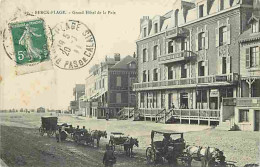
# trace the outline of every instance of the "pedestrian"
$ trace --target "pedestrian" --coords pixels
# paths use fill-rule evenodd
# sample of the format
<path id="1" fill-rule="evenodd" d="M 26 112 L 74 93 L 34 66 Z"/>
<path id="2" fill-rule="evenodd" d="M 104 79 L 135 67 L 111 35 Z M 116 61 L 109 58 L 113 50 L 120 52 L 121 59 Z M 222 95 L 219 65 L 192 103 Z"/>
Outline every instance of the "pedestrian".
<path id="1" fill-rule="evenodd" d="M 174 103 L 173 102 L 171 108 L 174 109 L 175 107 Z"/>
<path id="2" fill-rule="evenodd" d="M 110 113 L 106 112 L 106 119 L 108 122 L 109 118 L 109 114 Z"/>
<path id="3" fill-rule="evenodd" d="M 103 163 L 105 166 L 106 167 L 113 167 L 113 166 L 116 162 L 116 157 L 114 156 L 114 152 L 111 147 L 107 144 L 106 145 L 106 151 L 103 158 Z"/>

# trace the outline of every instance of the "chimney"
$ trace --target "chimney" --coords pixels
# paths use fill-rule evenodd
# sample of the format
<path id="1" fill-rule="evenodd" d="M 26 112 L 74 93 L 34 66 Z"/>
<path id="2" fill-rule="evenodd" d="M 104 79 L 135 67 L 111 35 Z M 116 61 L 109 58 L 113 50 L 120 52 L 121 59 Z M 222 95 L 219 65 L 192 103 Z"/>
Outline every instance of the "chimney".
<path id="1" fill-rule="evenodd" d="M 134 51 L 133 58 L 136 58 L 136 53 Z"/>
<path id="2" fill-rule="evenodd" d="M 120 54 L 119 53 L 115 53 L 114 56 L 115 61 L 120 61 Z"/>

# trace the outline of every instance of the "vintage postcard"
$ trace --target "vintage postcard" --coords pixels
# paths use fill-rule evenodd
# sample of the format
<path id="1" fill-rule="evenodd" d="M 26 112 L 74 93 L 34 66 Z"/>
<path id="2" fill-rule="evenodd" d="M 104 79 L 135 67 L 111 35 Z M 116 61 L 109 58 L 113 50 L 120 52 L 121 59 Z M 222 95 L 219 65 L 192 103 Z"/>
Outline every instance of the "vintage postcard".
<path id="1" fill-rule="evenodd" d="M 260 0 L 84 0 L 0 0 L 0 166 L 49 167 L 84 167 L 152 167 L 259 167 L 260 163 L 260 6 Z"/>

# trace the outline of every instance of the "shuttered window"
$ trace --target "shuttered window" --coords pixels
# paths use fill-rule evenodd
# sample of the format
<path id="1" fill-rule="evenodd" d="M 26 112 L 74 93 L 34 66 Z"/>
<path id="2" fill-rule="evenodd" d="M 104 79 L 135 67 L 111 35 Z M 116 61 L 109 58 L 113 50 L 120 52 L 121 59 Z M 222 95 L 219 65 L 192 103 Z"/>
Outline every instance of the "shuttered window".
<path id="1" fill-rule="evenodd" d="M 246 51 L 246 68 L 250 68 L 250 48 L 247 48 Z"/>

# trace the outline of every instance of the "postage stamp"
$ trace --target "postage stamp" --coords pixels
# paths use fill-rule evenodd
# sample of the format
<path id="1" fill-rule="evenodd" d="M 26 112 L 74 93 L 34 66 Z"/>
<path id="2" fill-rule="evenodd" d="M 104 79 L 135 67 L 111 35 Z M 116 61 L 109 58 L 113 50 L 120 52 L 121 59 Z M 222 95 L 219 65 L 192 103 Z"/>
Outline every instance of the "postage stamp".
<path id="1" fill-rule="evenodd" d="M 24 14 L 20 14 L 19 16 L 9 22 L 3 33 L 3 43 L 4 49 L 8 57 L 15 62 L 15 70 L 17 75 L 25 74 L 35 72 L 53 69 L 52 62 L 50 56 L 50 48 L 52 45 L 53 37 L 50 28 L 46 25 L 44 20 L 33 15 Z"/>
<path id="2" fill-rule="evenodd" d="M 73 20 L 69 20 L 69 21 L 58 23 L 52 30 L 53 36 L 54 38 L 52 50 L 52 59 L 54 64 L 58 67 L 62 69 L 68 70 L 72 70 L 79 69 L 87 65 L 91 60 L 95 54 L 96 46 L 96 42 L 93 34 L 89 28 L 83 23 L 79 21 Z"/>
<path id="3" fill-rule="evenodd" d="M 12 35 L 14 49 L 15 59 L 17 63 L 17 65 L 21 65 L 33 63 L 42 62 L 50 59 L 47 44 L 47 40 L 44 27 L 44 21 L 39 19 L 37 20 L 28 21 L 24 22 L 12 23 L 10 24 L 10 28 Z"/>

